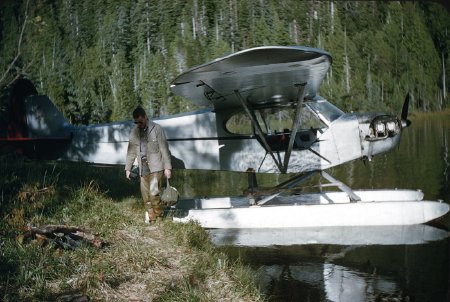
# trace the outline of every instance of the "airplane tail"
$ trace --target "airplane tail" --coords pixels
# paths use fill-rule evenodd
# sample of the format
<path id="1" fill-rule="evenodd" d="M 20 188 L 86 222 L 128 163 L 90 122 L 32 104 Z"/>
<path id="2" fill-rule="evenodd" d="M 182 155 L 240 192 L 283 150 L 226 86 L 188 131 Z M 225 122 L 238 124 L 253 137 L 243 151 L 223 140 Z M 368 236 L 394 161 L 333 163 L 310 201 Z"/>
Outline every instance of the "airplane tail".
<path id="1" fill-rule="evenodd" d="M 10 96 L 9 115 L 6 137 L 0 138 L 1 144 L 8 146 L 7 150 L 12 151 L 34 159 L 55 159 L 70 146 L 71 136 L 68 122 L 47 96 L 39 96 L 36 89 L 30 80 L 22 79 L 18 79 L 13 85 Z"/>

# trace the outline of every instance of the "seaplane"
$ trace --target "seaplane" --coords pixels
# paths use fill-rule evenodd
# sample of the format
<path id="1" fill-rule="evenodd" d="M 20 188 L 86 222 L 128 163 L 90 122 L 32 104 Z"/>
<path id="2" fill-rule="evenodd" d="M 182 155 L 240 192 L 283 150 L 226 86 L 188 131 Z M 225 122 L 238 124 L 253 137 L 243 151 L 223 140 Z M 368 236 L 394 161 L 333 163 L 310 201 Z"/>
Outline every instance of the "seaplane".
<path id="1" fill-rule="evenodd" d="M 165 130 L 174 169 L 218 170 L 245 172 L 249 173 L 249 186 L 244 195 L 178 200 L 173 219 L 178 222 L 197 221 L 203 228 L 277 228 L 408 225 L 423 224 L 437 219 L 449 212 L 449 205 L 443 202 L 423 200 L 424 194 L 419 190 L 354 190 L 328 173 L 327 169 L 359 159 L 370 161 L 375 156 L 389 151 L 399 144 L 402 132 L 411 122 L 407 119 L 410 96 L 406 96 L 400 117 L 384 113 L 346 113 L 316 93 L 332 62 L 332 55 L 320 49 L 298 46 L 264 46 L 244 50 L 214 60 L 181 73 L 171 82 L 170 91 L 200 106 L 200 110 L 152 119 Z M 11 119 L 8 126 L 8 136 L 0 140 L 30 158 L 71 161 L 107 165 L 124 165 L 130 130 L 134 127 L 133 120 L 98 125 L 80 126 L 71 125 L 47 96 L 38 95 L 32 83 L 23 79 L 16 84 L 11 95 Z M 258 190 L 256 178 L 257 173 L 286 173 L 293 176 L 265 193 Z M 329 182 L 320 186 L 319 192 L 303 193 L 297 188 L 314 174 L 319 174 Z"/>

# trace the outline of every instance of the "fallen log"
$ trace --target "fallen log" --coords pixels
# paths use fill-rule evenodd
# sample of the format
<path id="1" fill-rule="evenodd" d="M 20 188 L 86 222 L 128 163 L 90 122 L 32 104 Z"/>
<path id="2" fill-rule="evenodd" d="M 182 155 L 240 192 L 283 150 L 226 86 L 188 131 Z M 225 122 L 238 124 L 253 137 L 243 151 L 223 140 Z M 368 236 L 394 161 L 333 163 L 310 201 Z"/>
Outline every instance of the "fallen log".
<path id="1" fill-rule="evenodd" d="M 68 295 L 63 295 L 57 298 L 56 301 L 57 302 L 86 302 L 90 301 L 90 300 L 89 296 L 78 294 L 66 294 Z"/>
<path id="2" fill-rule="evenodd" d="M 58 225 L 46 225 L 48 226 L 41 227 L 27 226 L 23 235 L 19 239 L 20 241 L 25 242 L 35 240 L 42 245 L 45 245 L 50 243 L 54 244 L 57 248 L 74 250 L 81 245 L 85 244 L 99 248 L 105 247 L 106 243 L 96 236 L 82 228 L 74 226 Z"/>

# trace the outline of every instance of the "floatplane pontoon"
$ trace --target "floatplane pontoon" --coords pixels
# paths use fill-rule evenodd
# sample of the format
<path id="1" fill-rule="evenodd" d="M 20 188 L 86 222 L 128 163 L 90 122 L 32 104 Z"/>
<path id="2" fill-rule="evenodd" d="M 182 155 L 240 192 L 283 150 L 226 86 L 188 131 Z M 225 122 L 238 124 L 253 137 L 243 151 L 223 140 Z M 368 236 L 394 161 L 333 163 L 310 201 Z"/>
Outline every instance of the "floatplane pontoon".
<path id="1" fill-rule="evenodd" d="M 324 227 L 371 226 L 400 226 L 420 224 L 432 221 L 445 215 L 449 210 L 449 205 L 443 202 L 423 201 L 423 192 L 412 190 L 358 190 L 347 192 L 332 191 L 316 193 L 302 193 L 294 195 L 282 196 L 277 193 L 265 197 L 260 200 L 260 204 L 249 204 L 249 197 L 201 198 L 181 201 L 177 206 L 179 217 L 174 217 L 174 221 L 185 222 L 192 220 L 196 221 L 205 228 L 293 228 L 303 227 L 308 228 Z"/>
<path id="2" fill-rule="evenodd" d="M 267 46 L 248 49 L 193 68 L 179 75 L 171 84 L 171 91 L 206 109 L 154 119 L 165 131 L 172 157 L 172 166 L 176 169 L 220 170 L 265 173 L 289 173 L 301 175 L 279 186 L 270 194 L 252 194 L 248 196 L 199 199 L 192 201 L 181 200 L 176 206 L 185 217 L 175 217 L 175 221 L 197 220 L 204 228 L 274 228 L 323 226 L 406 225 L 426 223 L 445 215 L 449 210 L 449 204 L 425 200 L 421 191 L 401 190 L 354 191 L 324 171 L 329 168 L 358 159 L 371 160 L 373 156 L 389 151 L 399 143 L 402 130 L 411 124 L 407 118 L 410 95 L 406 97 L 400 117 L 383 113 L 345 113 L 316 93 L 328 70 L 332 59 L 330 54 L 319 49 L 304 47 Z M 133 120 L 106 124 L 85 126 L 71 125 L 47 96 L 39 96 L 31 82 L 21 79 L 16 82 L 11 93 L 10 117 L 7 137 L 0 139 L 2 145 L 6 144 L 27 157 L 39 159 L 56 159 L 105 165 L 124 165 L 130 130 L 134 127 Z M 294 187 L 317 171 L 341 191 L 300 194 L 293 194 L 286 190 Z"/>

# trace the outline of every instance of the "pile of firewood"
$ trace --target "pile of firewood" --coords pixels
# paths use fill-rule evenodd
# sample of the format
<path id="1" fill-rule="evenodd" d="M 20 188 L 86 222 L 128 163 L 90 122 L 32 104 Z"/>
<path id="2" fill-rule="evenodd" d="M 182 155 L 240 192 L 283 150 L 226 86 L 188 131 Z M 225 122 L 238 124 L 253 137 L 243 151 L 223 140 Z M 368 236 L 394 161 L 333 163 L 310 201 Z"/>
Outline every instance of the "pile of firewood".
<path id="1" fill-rule="evenodd" d="M 73 250 L 83 244 L 85 244 L 99 248 L 105 247 L 106 243 L 93 234 L 79 227 L 60 225 L 48 225 L 40 228 L 31 226 L 27 226 L 24 233 L 19 238 L 20 241 L 25 243 L 35 241 L 42 245 L 53 244 L 56 248 L 63 249 Z"/>

